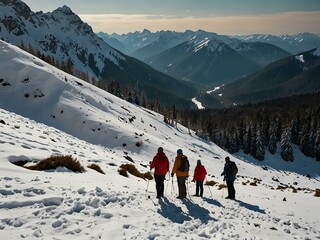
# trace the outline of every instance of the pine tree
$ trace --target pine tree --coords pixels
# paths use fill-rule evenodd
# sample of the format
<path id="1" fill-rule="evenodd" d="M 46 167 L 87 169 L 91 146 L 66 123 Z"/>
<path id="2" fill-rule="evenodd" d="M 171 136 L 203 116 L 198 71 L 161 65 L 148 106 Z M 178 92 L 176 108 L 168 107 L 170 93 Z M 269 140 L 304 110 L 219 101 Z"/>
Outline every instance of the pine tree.
<path id="1" fill-rule="evenodd" d="M 244 147 L 244 143 L 245 129 L 245 125 L 243 121 L 243 119 L 241 119 L 241 120 L 238 124 L 238 129 L 239 143 L 239 147 L 242 148 Z"/>
<path id="2" fill-rule="evenodd" d="M 264 160 L 265 151 L 264 148 L 264 142 L 263 140 L 261 127 L 260 126 L 257 130 L 256 139 L 256 149 L 255 158 L 261 161 Z"/>
<path id="3" fill-rule="evenodd" d="M 268 149 L 271 154 L 275 154 L 277 150 L 276 134 L 276 131 L 275 126 L 272 126 L 271 125 L 269 133 L 270 132 L 269 140 Z"/>
<path id="4" fill-rule="evenodd" d="M 291 127 L 291 142 L 298 145 L 299 144 L 299 140 L 300 124 L 300 119 L 298 115 L 292 122 Z"/>
<path id="5" fill-rule="evenodd" d="M 315 153 L 316 161 L 320 161 L 320 129 L 319 128 L 316 135 L 316 139 L 315 150 L 314 148 Z"/>
<path id="6" fill-rule="evenodd" d="M 293 152 L 290 140 L 291 138 L 290 133 L 290 129 L 286 129 L 283 133 L 281 139 L 281 149 L 280 153 L 283 160 L 288 161 L 289 161 L 293 162 L 294 158 L 293 156 Z"/>
<path id="7" fill-rule="evenodd" d="M 270 121 L 268 117 L 266 117 L 263 123 L 262 128 L 261 135 L 264 146 L 268 146 L 269 142 L 270 134 Z"/>
<path id="8" fill-rule="evenodd" d="M 309 136 L 311 127 L 310 124 L 310 118 L 306 119 L 302 126 L 302 131 L 300 133 L 300 148 L 301 152 L 305 154 L 306 156 L 310 156 L 310 150 L 309 152 L 310 146 L 310 140 Z"/>
<path id="9" fill-rule="evenodd" d="M 230 153 L 234 153 L 239 151 L 240 150 L 239 143 L 239 139 L 237 131 L 236 132 L 234 128 L 233 130 L 230 137 Z"/>
<path id="10" fill-rule="evenodd" d="M 248 126 L 247 131 L 244 138 L 244 145 L 243 150 L 245 154 L 250 154 L 251 150 L 252 140 L 251 128 L 252 127 Z"/>
<path id="11" fill-rule="evenodd" d="M 252 124 L 251 131 L 251 133 L 252 139 L 250 152 L 251 156 L 255 157 L 256 159 L 257 147 L 256 141 L 257 137 L 257 130 L 256 126 Z"/>
<path id="12" fill-rule="evenodd" d="M 281 141 L 282 131 L 282 122 L 280 118 L 277 120 L 276 136 L 276 141 L 279 142 Z"/>

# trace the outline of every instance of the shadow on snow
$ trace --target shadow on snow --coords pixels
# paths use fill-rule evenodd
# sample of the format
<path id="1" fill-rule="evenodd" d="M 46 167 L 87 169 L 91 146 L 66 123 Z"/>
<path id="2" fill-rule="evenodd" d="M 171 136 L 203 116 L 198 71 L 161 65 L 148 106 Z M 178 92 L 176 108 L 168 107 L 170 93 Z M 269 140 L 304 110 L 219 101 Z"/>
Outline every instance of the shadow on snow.
<path id="1" fill-rule="evenodd" d="M 160 207 L 161 207 L 158 211 L 159 214 L 173 222 L 182 224 L 183 222 L 192 220 L 193 219 L 198 219 L 203 223 L 208 223 L 209 220 L 218 221 L 215 219 L 210 216 L 210 212 L 206 209 L 194 203 L 187 199 L 182 200 L 182 203 L 184 203 L 188 210 L 188 213 L 183 212 L 183 210 L 178 206 L 171 202 L 166 198 L 163 198 L 159 200 Z"/>
<path id="2" fill-rule="evenodd" d="M 234 200 L 239 203 L 239 205 L 249 210 L 260 213 L 265 214 L 266 214 L 265 210 L 261 209 L 260 208 L 259 206 L 250 204 L 248 203 L 243 202 L 239 200 Z"/>
<path id="3" fill-rule="evenodd" d="M 204 197 L 203 200 L 212 205 L 214 205 L 218 207 L 224 207 L 220 202 L 214 199 Z"/>

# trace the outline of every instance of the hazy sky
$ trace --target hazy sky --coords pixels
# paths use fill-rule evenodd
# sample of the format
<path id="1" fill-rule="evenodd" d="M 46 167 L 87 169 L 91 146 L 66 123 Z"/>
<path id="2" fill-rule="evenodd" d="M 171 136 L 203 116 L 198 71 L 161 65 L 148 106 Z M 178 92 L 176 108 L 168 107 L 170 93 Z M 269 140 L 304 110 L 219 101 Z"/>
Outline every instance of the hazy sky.
<path id="1" fill-rule="evenodd" d="M 184 31 L 188 29 L 195 30 L 201 29 L 222 34 L 232 35 L 237 34 L 265 33 L 278 34 L 290 34 L 304 32 L 309 32 L 320 33 L 320 0 L 111 0 L 23 0 L 34 11 L 51 12 L 60 6 L 67 5 L 97 32 L 101 31 L 109 33 L 124 33 L 148 29 L 152 31 L 165 30 L 169 30 Z"/>

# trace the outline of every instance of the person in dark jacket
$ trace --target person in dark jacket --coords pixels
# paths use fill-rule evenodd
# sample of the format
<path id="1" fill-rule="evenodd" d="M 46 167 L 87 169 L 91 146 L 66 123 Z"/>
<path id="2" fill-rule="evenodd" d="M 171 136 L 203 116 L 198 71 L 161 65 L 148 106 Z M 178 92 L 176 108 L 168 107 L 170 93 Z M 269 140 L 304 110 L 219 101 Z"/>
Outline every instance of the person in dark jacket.
<path id="1" fill-rule="evenodd" d="M 221 174 L 221 176 L 224 176 L 224 179 L 226 182 L 227 183 L 228 195 L 226 198 L 226 199 L 230 199 L 234 200 L 235 198 L 235 192 L 234 183 L 236 176 L 232 174 L 231 169 L 231 163 L 229 156 L 227 156 L 226 158 L 225 156 L 225 161 L 224 170 Z"/>
<path id="2" fill-rule="evenodd" d="M 193 179 L 193 180 L 191 181 L 196 182 L 196 194 L 193 196 L 198 196 L 203 197 L 203 183 L 206 176 L 207 172 L 205 168 L 201 163 L 201 160 L 197 160 L 197 166 L 195 167 Z M 200 190 L 200 195 L 199 193 Z"/>
<path id="3" fill-rule="evenodd" d="M 150 165 L 150 170 L 154 169 L 155 167 L 154 176 L 156 184 L 157 198 L 165 197 L 164 196 L 164 182 L 166 173 L 169 171 L 169 161 L 167 157 L 163 151 L 163 148 L 159 146 L 157 154 L 154 156 L 153 160 Z"/>

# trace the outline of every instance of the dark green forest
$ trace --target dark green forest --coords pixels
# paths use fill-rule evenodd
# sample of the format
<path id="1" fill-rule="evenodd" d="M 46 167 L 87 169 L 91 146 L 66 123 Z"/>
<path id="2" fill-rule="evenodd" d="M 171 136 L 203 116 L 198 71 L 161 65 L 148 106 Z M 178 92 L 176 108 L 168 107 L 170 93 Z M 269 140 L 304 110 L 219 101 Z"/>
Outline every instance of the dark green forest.
<path id="1" fill-rule="evenodd" d="M 242 149 L 244 153 L 249 154 L 260 161 L 264 160 L 265 151 L 269 151 L 273 155 L 277 150 L 277 146 L 280 146 L 280 153 L 283 160 L 288 161 L 294 161 L 292 144 L 296 144 L 305 155 L 316 159 L 316 161 L 320 161 L 320 92 L 266 101 L 255 104 L 250 104 L 223 109 L 185 110 L 176 110 L 175 116 L 180 123 L 197 132 L 197 135 L 212 141 L 222 148 L 232 153 L 237 152 Z"/>

